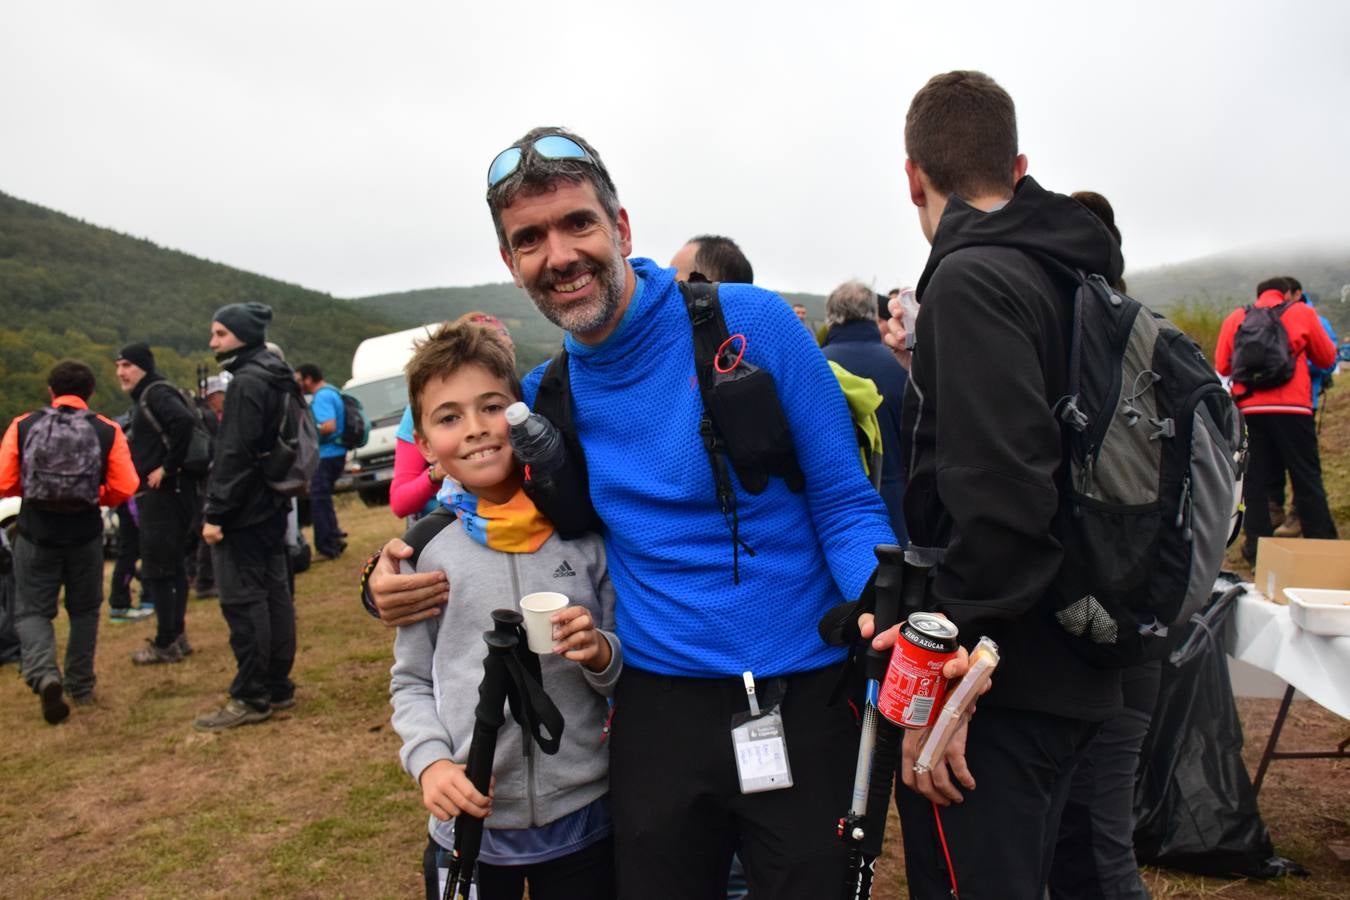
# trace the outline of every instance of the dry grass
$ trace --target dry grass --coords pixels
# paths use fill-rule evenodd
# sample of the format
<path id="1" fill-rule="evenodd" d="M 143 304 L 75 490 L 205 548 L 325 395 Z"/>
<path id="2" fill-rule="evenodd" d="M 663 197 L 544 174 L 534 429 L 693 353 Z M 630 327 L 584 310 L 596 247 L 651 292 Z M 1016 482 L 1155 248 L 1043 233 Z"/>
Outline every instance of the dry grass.
<path id="1" fill-rule="evenodd" d="M 298 705 L 268 722 L 220 735 L 197 734 L 191 719 L 221 702 L 234 666 L 216 603 L 192 600 L 187 623 L 198 653 L 180 666 L 133 668 L 128 654 L 153 631 L 151 622 L 102 626 L 98 658 L 98 707 L 74 710 L 68 722 L 54 729 L 41 721 L 36 700 L 9 666 L 0 679 L 0 727 L 8 736 L 0 745 L 0 897 L 417 897 L 426 819 L 414 787 L 396 764 L 398 741 L 388 726 L 387 679 L 391 633 L 365 616 L 354 599 L 361 552 L 402 529 L 387 511 L 346 504 L 339 511 L 351 535 L 352 555 L 334 563 L 319 563 L 299 579 Z M 1259 883 L 1196 878 L 1150 870 L 1145 876 L 1155 896 L 1249 898 L 1350 896 L 1350 869 L 1325 849 L 1329 841 L 1350 841 L 1350 798 L 1344 761 L 1277 762 L 1262 793 L 1262 809 L 1278 850 L 1313 868 L 1313 879 Z M 1346 736 L 1346 723 L 1309 702 L 1296 703 L 1284 749 L 1328 746 Z M 1248 761 L 1252 762 L 1275 710 L 1275 700 L 1240 703 L 1249 734 Z M 888 843 L 897 853 L 881 860 L 878 898 L 903 896 L 898 824 L 893 822 Z M 1334 434 L 1337 454 L 1350 448 L 1350 428 L 1341 425 L 1349 399 L 1334 396 L 1325 436 Z M 1350 486 L 1329 476 L 1329 488 L 1341 510 Z"/>

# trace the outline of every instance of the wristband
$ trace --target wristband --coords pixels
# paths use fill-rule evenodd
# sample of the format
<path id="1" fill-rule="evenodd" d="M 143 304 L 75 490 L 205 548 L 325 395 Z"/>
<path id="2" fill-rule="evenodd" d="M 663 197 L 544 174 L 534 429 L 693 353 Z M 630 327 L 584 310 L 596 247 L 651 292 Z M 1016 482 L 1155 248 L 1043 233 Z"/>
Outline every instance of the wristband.
<path id="1" fill-rule="evenodd" d="M 379 561 L 383 548 L 382 546 L 370 556 L 363 569 L 360 580 L 361 596 L 361 603 L 368 613 L 374 617 L 379 619 L 379 614 L 369 590 L 368 581 Z"/>

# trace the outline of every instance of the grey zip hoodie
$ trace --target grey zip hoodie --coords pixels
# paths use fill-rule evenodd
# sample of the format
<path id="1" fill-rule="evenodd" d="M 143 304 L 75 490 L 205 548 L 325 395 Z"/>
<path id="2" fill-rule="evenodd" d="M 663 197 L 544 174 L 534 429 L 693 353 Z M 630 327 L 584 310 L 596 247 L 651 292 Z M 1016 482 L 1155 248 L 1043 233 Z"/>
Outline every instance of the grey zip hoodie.
<path id="1" fill-rule="evenodd" d="M 534 554 L 504 553 L 482 546 L 468 536 L 457 520 L 443 528 L 422 550 L 415 570 L 419 572 L 442 570 L 450 577 L 451 598 L 442 616 L 397 629 L 391 673 L 392 724 L 404 742 L 400 755 L 405 770 L 417 781 L 431 763 L 446 758 L 462 765 L 467 760 L 486 649 L 482 632 L 492 629 L 491 610 L 517 607 L 520 596 L 537 591 L 558 591 L 589 611 L 612 648 L 612 659 L 606 670 L 596 674 L 560 656 L 541 655 L 543 687 L 563 715 L 565 724 L 558 753 L 547 756 L 534 744 L 527 758 L 522 751 L 521 728 L 509 717 L 498 735 L 493 772 L 496 779 L 492 813 L 484 822 L 489 828 L 514 829 L 546 825 L 608 793 L 608 745 L 602 742 L 608 708 L 605 698 L 611 695 L 622 665 L 620 644 L 613 632 L 615 596 L 608 574 L 602 540 L 593 534 L 568 542 L 553 534 Z M 450 825 L 431 819 L 432 833 Z"/>

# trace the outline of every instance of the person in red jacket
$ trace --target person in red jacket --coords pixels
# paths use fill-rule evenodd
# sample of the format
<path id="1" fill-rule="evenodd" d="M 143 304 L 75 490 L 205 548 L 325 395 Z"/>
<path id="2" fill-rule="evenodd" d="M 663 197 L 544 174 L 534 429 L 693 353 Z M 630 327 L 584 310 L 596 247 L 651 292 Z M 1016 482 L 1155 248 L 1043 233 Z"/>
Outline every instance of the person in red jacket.
<path id="1" fill-rule="evenodd" d="M 1314 310 L 1302 302 L 1287 305 L 1280 317 L 1294 361 L 1292 378 L 1282 384 L 1262 389 L 1234 382 L 1231 391 L 1246 420 L 1249 440 L 1248 468 L 1244 479 L 1245 535 L 1242 551 L 1248 561 L 1254 561 L 1258 538 L 1273 535 L 1268 499 L 1269 486 L 1281 466 L 1290 473 L 1295 504 L 1302 520 L 1304 538 L 1336 539 L 1338 535 L 1328 507 L 1322 480 L 1312 401 L 1312 386 L 1307 362 L 1324 369 L 1334 364 L 1337 349 L 1322 327 Z M 1247 306 L 1231 312 L 1221 327 L 1215 354 L 1216 369 L 1222 376 L 1233 374 L 1235 336 L 1247 314 Z M 1277 308 L 1289 303 L 1291 292 L 1286 278 L 1271 278 L 1258 285 L 1256 307 Z"/>
<path id="2" fill-rule="evenodd" d="M 17 629 L 21 645 L 23 678 L 40 699 L 44 719 L 54 726 L 70 713 L 63 695 L 67 692 L 78 706 L 94 702 L 94 659 L 100 606 L 103 598 L 102 519 L 99 506 L 116 507 L 133 494 L 140 484 L 125 436 L 117 423 L 87 410 L 95 385 L 94 373 L 86 363 L 68 360 L 57 363 L 48 375 L 51 406 L 13 419 L 0 442 L 0 496 L 23 496 L 14 551 L 17 598 Z M 64 683 L 57 664 L 53 621 L 62 587 L 70 625 L 66 651 Z"/>

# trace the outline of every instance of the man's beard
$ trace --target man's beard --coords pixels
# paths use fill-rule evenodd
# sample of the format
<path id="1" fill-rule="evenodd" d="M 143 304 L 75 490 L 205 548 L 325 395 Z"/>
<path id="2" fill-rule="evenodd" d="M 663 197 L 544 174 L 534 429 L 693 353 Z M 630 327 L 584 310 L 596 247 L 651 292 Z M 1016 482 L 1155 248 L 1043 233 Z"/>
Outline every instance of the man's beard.
<path id="1" fill-rule="evenodd" d="M 562 273 L 548 270 L 542 273 L 537 281 L 527 287 L 528 294 L 540 312 L 553 324 L 574 335 L 591 333 L 610 323 L 621 305 L 626 282 L 626 267 L 623 255 L 616 243 L 610 262 L 605 268 L 590 260 L 579 262 Z M 597 283 L 594 293 L 584 300 L 557 305 L 550 294 L 550 288 L 556 284 L 570 282 L 587 272 L 591 273 Z"/>

